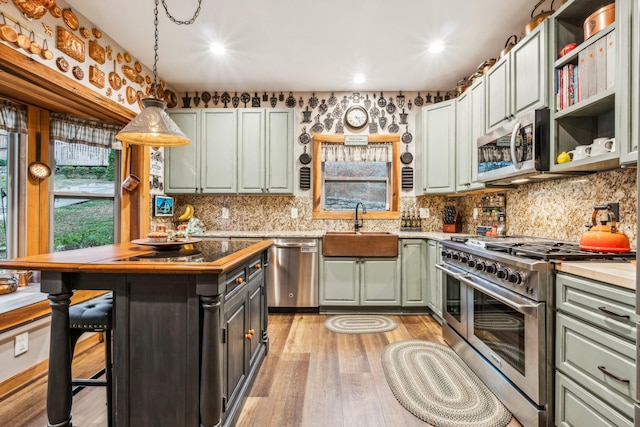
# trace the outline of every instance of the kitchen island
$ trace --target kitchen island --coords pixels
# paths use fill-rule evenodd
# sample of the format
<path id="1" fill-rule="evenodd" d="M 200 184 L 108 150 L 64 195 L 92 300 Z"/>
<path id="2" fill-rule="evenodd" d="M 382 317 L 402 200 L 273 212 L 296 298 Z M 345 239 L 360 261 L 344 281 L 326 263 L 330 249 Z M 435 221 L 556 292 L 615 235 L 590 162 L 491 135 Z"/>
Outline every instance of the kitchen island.
<path id="1" fill-rule="evenodd" d="M 49 426 L 71 426 L 71 359 L 69 325 L 69 302 L 75 290 L 111 290 L 114 295 L 113 319 L 114 387 L 114 426 L 148 426 L 163 425 L 202 426 L 233 425 L 243 399 L 268 349 L 266 297 L 264 274 L 270 242 L 205 240 L 169 250 L 155 251 L 153 247 L 125 243 L 85 249 L 24 257 L 0 262 L 1 268 L 41 270 L 41 290 L 48 294 L 51 307 L 51 343 L 49 361 L 47 408 Z"/>

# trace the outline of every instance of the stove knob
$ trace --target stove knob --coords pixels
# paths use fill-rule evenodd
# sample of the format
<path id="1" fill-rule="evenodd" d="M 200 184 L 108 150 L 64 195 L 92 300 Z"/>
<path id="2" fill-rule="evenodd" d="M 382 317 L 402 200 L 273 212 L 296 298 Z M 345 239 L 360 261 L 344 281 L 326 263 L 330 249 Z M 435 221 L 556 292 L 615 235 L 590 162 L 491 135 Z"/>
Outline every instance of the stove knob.
<path id="1" fill-rule="evenodd" d="M 460 253 L 458 252 L 454 252 L 452 256 L 452 259 L 455 260 L 459 260 L 460 258 Z"/>
<path id="2" fill-rule="evenodd" d="M 485 262 L 481 261 L 479 261 L 475 266 L 476 269 L 480 271 L 484 271 L 485 269 Z"/>
<path id="3" fill-rule="evenodd" d="M 496 273 L 497 269 L 497 265 L 494 263 L 490 263 L 486 265 L 485 270 L 487 273 L 492 274 Z"/>
<path id="4" fill-rule="evenodd" d="M 509 270 L 506 268 L 502 267 L 497 270 L 497 277 L 501 279 L 507 279 L 509 275 Z"/>
<path id="5" fill-rule="evenodd" d="M 465 264 L 468 263 L 469 259 L 469 257 L 465 254 L 461 254 L 460 259 L 461 262 Z"/>
<path id="6" fill-rule="evenodd" d="M 447 257 L 447 253 L 450 251 L 444 249 L 441 251 L 441 255 L 443 258 Z"/>
<path id="7" fill-rule="evenodd" d="M 522 277 L 520 273 L 518 272 L 512 272 L 508 277 L 509 282 L 513 283 L 517 285 L 521 285 L 522 283 Z"/>
<path id="8" fill-rule="evenodd" d="M 477 260 L 473 258 L 470 257 L 468 261 L 468 266 L 473 268 L 474 267 L 476 266 Z"/>
<path id="9" fill-rule="evenodd" d="M 448 251 L 448 250 L 443 252 L 443 256 L 450 259 L 451 257 L 452 259 L 452 251 Z"/>

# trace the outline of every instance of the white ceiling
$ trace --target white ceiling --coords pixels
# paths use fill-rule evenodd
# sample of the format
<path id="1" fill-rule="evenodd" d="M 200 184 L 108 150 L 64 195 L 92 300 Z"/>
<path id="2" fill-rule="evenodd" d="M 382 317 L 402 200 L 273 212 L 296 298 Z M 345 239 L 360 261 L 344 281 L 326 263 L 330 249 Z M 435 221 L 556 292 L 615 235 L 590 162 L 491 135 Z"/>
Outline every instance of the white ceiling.
<path id="1" fill-rule="evenodd" d="M 176 25 L 168 19 L 160 2 L 158 75 L 176 90 L 280 91 L 425 90 L 454 88 L 458 80 L 471 74 L 483 60 L 497 57 L 511 34 L 521 35 L 537 0 L 315 0 L 202 0 L 201 14 L 193 25 Z M 84 16 L 151 69 L 153 63 L 153 0 L 66 0 L 73 9 Z M 197 6 L 197 0 L 165 0 L 171 14 L 181 20 L 190 19 Z M 207 47 L 212 40 L 222 42 L 228 48 L 225 57 L 213 57 Z M 427 44 L 434 39 L 443 39 L 447 50 L 437 55 L 427 53 Z M 364 84 L 355 84 L 352 79 L 355 73 L 363 73 L 367 79 Z M 550 10 L 546 2 L 541 9 Z"/>

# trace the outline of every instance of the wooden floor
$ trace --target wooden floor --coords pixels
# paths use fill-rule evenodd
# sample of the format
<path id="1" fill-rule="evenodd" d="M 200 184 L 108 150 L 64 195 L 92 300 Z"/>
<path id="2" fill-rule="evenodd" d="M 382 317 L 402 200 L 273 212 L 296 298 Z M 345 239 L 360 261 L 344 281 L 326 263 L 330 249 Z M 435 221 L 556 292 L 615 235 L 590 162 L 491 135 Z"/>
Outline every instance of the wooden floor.
<path id="1" fill-rule="evenodd" d="M 244 405 L 236 427 L 328 427 L 427 427 L 425 423 L 406 411 L 396 400 L 386 382 L 381 363 L 381 351 L 387 344 L 408 339 L 420 339 L 443 343 L 440 326 L 429 316 L 390 316 L 400 324 L 397 329 L 388 333 L 355 335 L 334 333 L 324 329 L 323 322 L 329 316 L 314 314 L 269 314 L 270 349 Z M 19 393 L 8 397 L 0 406 L 0 426 L 47 426 L 44 402 L 46 391 L 46 378 L 42 378 Z M 104 388 L 89 388 L 75 396 L 72 413 L 74 426 L 89 427 L 106 425 L 106 408 L 104 404 Z M 98 347 L 74 361 L 74 374 L 81 375 L 80 369 L 90 373 L 102 363 L 102 347 Z M 522 427 L 517 421 L 513 420 L 508 427 Z"/>

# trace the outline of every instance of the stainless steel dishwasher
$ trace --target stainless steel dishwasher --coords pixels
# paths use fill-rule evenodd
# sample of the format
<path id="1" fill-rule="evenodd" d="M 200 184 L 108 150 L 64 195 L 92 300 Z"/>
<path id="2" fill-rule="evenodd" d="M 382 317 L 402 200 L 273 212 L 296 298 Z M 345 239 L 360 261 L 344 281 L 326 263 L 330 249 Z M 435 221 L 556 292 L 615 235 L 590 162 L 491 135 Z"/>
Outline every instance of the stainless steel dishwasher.
<path id="1" fill-rule="evenodd" d="M 269 250 L 269 266 L 267 270 L 267 285 L 268 307 L 281 307 L 314 308 L 318 307 L 318 241 L 314 239 L 274 239 L 274 243 Z"/>

